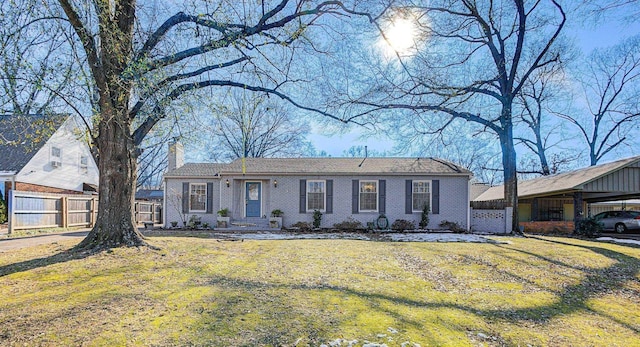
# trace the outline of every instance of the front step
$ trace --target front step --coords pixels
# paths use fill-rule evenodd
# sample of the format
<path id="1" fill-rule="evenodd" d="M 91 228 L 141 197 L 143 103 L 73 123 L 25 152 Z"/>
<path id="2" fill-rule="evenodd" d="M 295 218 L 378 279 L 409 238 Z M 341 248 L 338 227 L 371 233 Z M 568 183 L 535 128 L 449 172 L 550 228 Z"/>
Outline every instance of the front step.
<path id="1" fill-rule="evenodd" d="M 224 230 L 279 230 L 279 228 L 269 228 L 269 219 L 265 218 L 253 217 L 241 219 L 235 219 L 230 222 L 230 226 Z"/>

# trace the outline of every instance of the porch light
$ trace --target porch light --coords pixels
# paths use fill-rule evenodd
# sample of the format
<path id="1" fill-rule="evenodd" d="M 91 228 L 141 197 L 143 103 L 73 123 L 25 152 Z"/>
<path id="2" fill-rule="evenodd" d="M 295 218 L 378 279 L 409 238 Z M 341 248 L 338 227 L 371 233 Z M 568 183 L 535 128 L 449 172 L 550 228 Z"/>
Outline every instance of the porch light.
<path id="1" fill-rule="evenodd" d="M 226 186 L 229 187 L 230 187 L 230 183 L 228 179 L 226 179 Z"/>
<path id="2" fill-rule="evenodd" d="M 275 185 L 273 186 L 277 188 L 278 183 L 277 180 L 274 180 L 273 184 Z"/>

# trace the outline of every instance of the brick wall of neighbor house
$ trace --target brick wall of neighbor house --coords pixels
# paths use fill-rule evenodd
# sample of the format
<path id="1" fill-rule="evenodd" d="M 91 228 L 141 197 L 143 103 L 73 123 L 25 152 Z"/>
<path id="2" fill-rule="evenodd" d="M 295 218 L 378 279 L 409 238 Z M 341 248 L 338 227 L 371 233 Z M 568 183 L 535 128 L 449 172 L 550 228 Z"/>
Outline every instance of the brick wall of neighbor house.
<path id="1" fill-rule="evenodd" d="M 323 213 L 322 227 L 330 227 L 351 217 L 363 223 L 372 222 L 379 216 L 380 212 L 352 213 L 352 180 L 377 180 L 381 176 L 271 176 L 267 178 L 263 177 L 223 177 L 220 186 L 222 190 L 221 207 L 226 207 L 232 210 L 232 218 L 242 218 L 243 213 L 241 203 L 243 199 L 232 199 L 232 195 L 241 197 L 244 193 L 242 180 L 253 181 L 262 181 L 263 195 L 262 215 L 268 216 L 273 209 L 279 209 L 284 212 L 283 221 L 285 227 L 300 221 L 312 222 L 312 212 L 299 213 L 300 193 L 300 180 L 333 180 L 333 213 Z M 467 230 L 467 224 L 469 209 L 469 181 L 467 177 L 431 176 L 388 176 L 383 178 L 386 182 L 386 214 L 390 224 L 397 219 L 413 220 L 417 224 L 420 219 L 420 211 L 405 215 L 405 183 L 406 179 L 417 180 L 439 180 L 440 190 L 440 214 L 430 214 L 430 221 L 429 228 L 438 228 L 438 224 L 443 220 L 454 221 Z M 226 178 L 230 179 L 230 187 L 226 187 Z M 277 180 L 277 187 L 272 183 Z"/>
<path id="2" fill-rule="evenodd" d="M 186 220 L 192 215 L 196 215 L 200 216 L 202 223 L 206 222 L 213 226 L 216 224 L 217 211 L 220 209 L 220 180 L 213 178 L 209 179 L 197 178 L 181 178 L 179 179 L 168 179 L 165 181 L 164 204 L 163 211 L 165 227 L 169 227 L 172 220 L 173 221 L 177 221 L 181 227 L 182 222 L 180 214 L 182 210 L 182 199 L 183 183 L 212 183 L 212 200 L 211 213 L 195 213 L 187 212 Z"/>
<path id="3" fill-rule="evenodd" d="M 519 225 L 524 227 L 524 232 L 528 233 L 551 234 L 571 234 L 574 230 L 574 221 L 533 221 L 531 222 L 520 222 Z"/>
<path id="4" fill-rule="evenodd" d="M 30 192 L 48 193 L 61 194 L 83 194 L 83 191 L 78 191 L 66 189 L 57 188 L 34 184 L 21 182 L 15 182 L 16 188 L 17 191 Z M 5 191 L 9 191 L 11 188 L 11 182 L 5 182 Z"/>

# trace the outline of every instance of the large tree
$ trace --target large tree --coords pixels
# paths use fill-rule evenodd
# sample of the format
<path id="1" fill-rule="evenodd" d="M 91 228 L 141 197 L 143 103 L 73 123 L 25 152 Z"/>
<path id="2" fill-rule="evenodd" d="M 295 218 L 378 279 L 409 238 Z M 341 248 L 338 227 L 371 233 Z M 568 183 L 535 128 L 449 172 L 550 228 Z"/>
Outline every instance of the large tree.
<path id="1" fill-rule="evenodd" d="M 389 11 L 389 21 L 394 22 L 396 16 L 412 19 L 424 40 L 415 44 L 416 55 L 398 54 L 400 71 L 387 79 L 390 83 L 374 86 L 367 94 L 356 99 L 355 103 L 371 107 L 363 113 L 368 115 L 377 110 L 403 109 L 415 111 L 411 116 L 423 118 L 431 127 L 438 121 L 440 130 L 458 120 L 473 122 L 494 133 L 500 141 L 505 189 L 504 198 L 507 205 L 514 208 L 513 219 L 513 231 L 518 232 L 516 157 L 514 142 L 514 102 L 524 85 L 535 71 L 556 61 L 559 57 L 554 50 L 554 43 L 564 27 L 566 16 L 560 4 L 556 0 L 541 1 L 505 0 L 471 1 L 434 0 L 427 2 L 402 1 L 395 11 Z M 381 24 L 381 31 L 385 34 L 385 26 Z"/>
<path id="2" fill-rule="evenodd" d="M 595 165 L 607 154 L 620 148 L 625 145 L 633 149 L 638 142 L 637 130 L 640 125 L 640 105 L 638 101 L 640 97 L 640 35 L 636 35 L 612 47 L 594 50 L 583 62 L 582 76 L 580 80 L 581 95 L 576 98 L 577 103 L 576 111 L 569 113 L 557 112 L 557 114 L 571 123 L 578 130 L 588 149 L 588 158 L 590 165 Z"/>
<path id="3" fill-rule="evenodd" d="M 308 155 L 314 152 L 313 147 L 305 138 L 310 129 L 303 119 L 279 102 L 263 95 L 257 95 L 236 90 L 232 92 L 221 102 L 216 102 L 210 107 L 211 115 L 211 132 L 209 159 L 216 161 L 234 160 L 239 158 L 280 157 L 298 157 Z"/>
<path id="4" fill-rule="evenodd" d="M 324 14 L 342 14 L 350 12 L 338 1 L 312 2 L 307 1 L 245 2 L 225 1 L 184 4 L 193 14 L 180 11 L 181 4 L 163 3 L 164 8 L 144 8 L 133 0 L 101 0 L 85 1 L 59 0 L 59 4 L 82 46 L 96 93 L 96 112 L 93 117 L 92 142 L 96 149 L 100 175 L 99 190 L 99 211 L 95 226 L 78 248 L 90 248 L 145 244 L 132 219 L 132 207 L 137 176 L 136 171 L 138 147 L 146 136 L 166 114 L 166 108 L 173 102 L 188 93 L 203 88 L 222 86 L 238 87 L 246 90 L 271 94 L 295 103 L 285 92 L 291 80 L 287 63 L 304 40 L 304 32 Z M 168 11 L 176 14 L 163 17 Z M 259 82 L 250 85 L 249 80 Z"/>
<path id="5" fill-rule="evenodd" d="M 62 101 L 58 96 L 66 93 L 73 86 L 72 78 L 75 66 L 74 61 L 64 56 L 68 51 L 65 46 L 65 31 L 58 24 L 36 19 L 46 15 L 46 11 L 31 0 L 22 2 L 1 2 L 0 7 L 0 114 L 23 115 L 53 113 L 61 110 Z"/>

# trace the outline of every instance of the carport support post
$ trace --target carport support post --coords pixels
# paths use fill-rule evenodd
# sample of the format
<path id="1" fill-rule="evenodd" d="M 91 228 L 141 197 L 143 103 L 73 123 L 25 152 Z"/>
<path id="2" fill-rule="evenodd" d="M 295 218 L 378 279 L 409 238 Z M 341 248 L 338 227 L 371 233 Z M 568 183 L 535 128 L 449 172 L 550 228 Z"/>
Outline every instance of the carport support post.
<path id="1" fill-rule="evenodd" d="M 582 219 L 583 219 L 584 215 L 583 208 L 584 205 L 583 200 L 583 193 L 581 192 L 576 192 L 573 194 L 574 214 L 574 223 Z"/>

